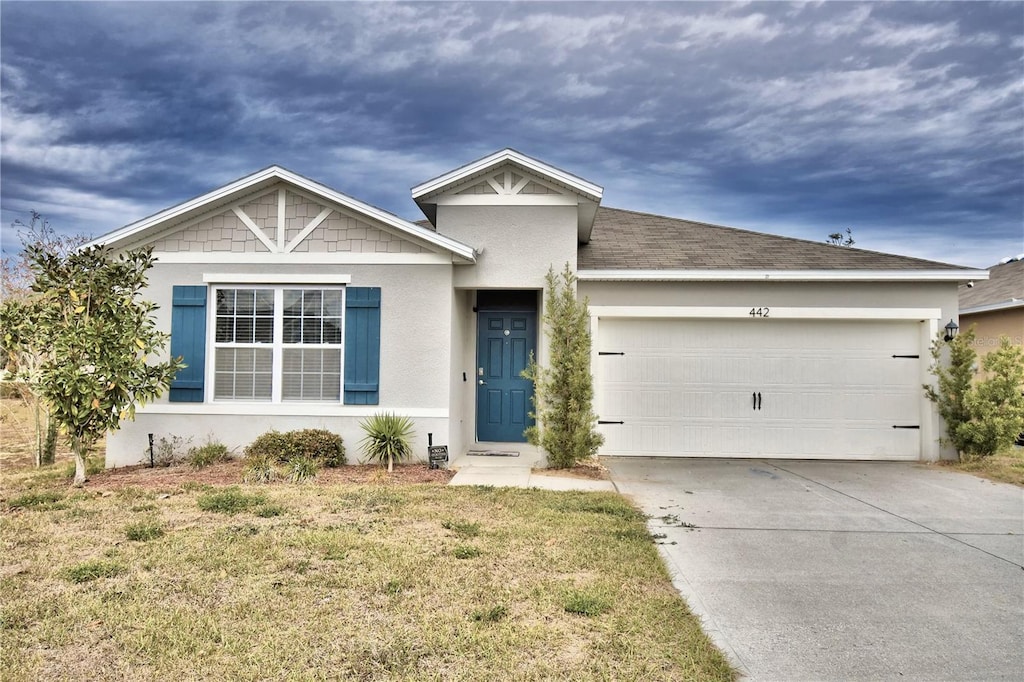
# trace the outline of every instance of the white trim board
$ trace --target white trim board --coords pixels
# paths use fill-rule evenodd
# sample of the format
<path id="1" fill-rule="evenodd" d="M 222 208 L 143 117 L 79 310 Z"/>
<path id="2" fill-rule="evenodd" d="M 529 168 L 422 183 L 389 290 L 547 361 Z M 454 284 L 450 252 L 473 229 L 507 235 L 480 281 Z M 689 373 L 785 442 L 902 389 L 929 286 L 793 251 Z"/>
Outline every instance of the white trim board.
<path id="1" fill-rule="evenodd" d="M 755 305 L 751 306 L 614 306 L 589 306 L 591 318 L 750 318 L 753 325 L 762 320 L 782 319 L 829 320 L 937 320 L 943 316 L 940 308 L 826 308 L 804 307 L 769 307 Z M 767 308 L 768 312 L 765 317 L 754 317 L 750 315 L 752 308 Z"/>
<path id="2" fill-rule="evenodd" d="M 324 252 L 311 253 L 306 252 L 273 253 L 263 252 L 154 252 L 154 257 L 158 263 L 177 264 L 235 264 L 258 265 L 279 264 L 302 265 L 325 264 L 354 265 L 381 265 L 390 264 L 413 265 L 453 265 L 453 259 L 450 255 L 431 253 L 396 253 Z M 457 266 L 462 262 L 454 262 Z"/>
<path id="3" fill-rule="evenodd" d="M 411 191 L 414 200 L 419 200 L 431 194 L 455 185 L 473 176 L 505 163 L 512 163 L 551 181 L 556 182 L 595 201 L 600 201 L 603 195 L 603 188 L 584 179 L 528 156 L 510 148 L 506 148 L 413 187 Z"/>
<path id="4" fill-rule="evenodd" d="M 691 270 L 579 270 L 576 275 L 580 281 L 957 281 L 980 280 L 989 278 L 986 270 L 773 270 L 697 269 Z"/>
<path id="5" fill-rule="evenodd" d="M 294 274 L 221 273 L 220 273 L 203 273 L 203 283 L 269 284 L 308 284 L 337 285 L 350 284 L 352 279 L 351 275 L 309 274 L 298 273 Z"/>
<path id="6" fill-rule="evenodd" d="M 340 403 L 322 403 L 284 402 L 280 403 L 262 402 L 220 401 L 201 403 L 162 403 L 150 404 L 137 410 L 137 414 L 171 414 L 194 415 L 283 416 L 339 417 L 366 417 L 371 416 L 383 410 L 412 418 L 449 418 L 448 408 L 426 408 L 418 407 L 396 408 L 377 405 L 344 405 Z"/>
<path id="7" fill-rule="evenodd" d="M 976 306 L 968 308 L 964 308 L 959 311 L 959 315 L 968 315 L 988 312 L 992 312 L 1017 308 L 1024 307 L 1024 300 L 1020 299 L 1010 299 L 1012 300 L 996 303 Z"/>

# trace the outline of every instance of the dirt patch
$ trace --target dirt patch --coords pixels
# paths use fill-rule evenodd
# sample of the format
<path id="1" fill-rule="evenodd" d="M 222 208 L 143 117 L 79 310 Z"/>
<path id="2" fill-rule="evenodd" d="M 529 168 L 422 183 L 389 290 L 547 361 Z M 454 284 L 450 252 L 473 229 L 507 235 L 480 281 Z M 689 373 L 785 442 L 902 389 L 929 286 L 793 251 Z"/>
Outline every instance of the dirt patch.
<path id="1" fill-rule="evenodd" d="M 587 460 L 578 464 L 574 467 L 566 469 L 536 468 L 531 470 L 533 474 L 539 475 L 594 480 L 610 480 L 609 470 L 597 460 Z"/>
<path id="2" fill-rule="evenodd" d="M 216 485 L 238 484 L 242 482 L 243 461 L 238 460 L 198 469 L 194 469 L 186 465 L 150 468 L 146 464 L 106 470 L 90 476 L 85 487 L 93 489 L 118 489 L 131 486 L 147 489 L 160 489 L 179 486 L 186 483 Z M 352 465 L 321 469 L 311 485 L 327 485 L 345 483 L 401 484 L 420 483 L 432 483 L 445 484 L 454 476 L 454 471 L 439 469 L 431 470 L 426 463 L 395 465 L 394 472 L 390 474 L 378 465 Z"/>

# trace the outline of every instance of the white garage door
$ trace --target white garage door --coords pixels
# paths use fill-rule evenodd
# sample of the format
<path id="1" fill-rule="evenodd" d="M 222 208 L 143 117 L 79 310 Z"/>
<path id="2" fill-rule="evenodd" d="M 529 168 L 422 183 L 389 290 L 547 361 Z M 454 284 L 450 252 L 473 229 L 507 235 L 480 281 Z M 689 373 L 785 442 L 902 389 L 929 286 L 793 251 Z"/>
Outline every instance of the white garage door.
<path id="1" fill-rule="evenodd" d="M 775 457 L 830 459 L 919 459 L 921 391 L 918 324 L 907 322 L 772 320 L 762 319 L 601 319 L 598 332 L 597 407 L 605 440 L 601 454 L 651 456 Z"/>

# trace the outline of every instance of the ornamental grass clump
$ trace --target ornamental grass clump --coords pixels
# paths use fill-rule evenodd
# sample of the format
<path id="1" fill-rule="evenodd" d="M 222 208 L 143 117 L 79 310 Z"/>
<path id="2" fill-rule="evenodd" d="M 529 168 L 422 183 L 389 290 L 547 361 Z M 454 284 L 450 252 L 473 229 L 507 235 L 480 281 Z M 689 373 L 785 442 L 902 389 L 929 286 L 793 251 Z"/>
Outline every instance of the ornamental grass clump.
<path id="1" fill-rule="evenodd" d="M 407 417 L 385 412 L 376 414 L 359 424 L 366 434 L 361 443 L 362 450 L 369 460 L 378 462 L 382 465 L 387 464 L 387 471 L 392 473 L 394 461 L 402 462 L 412 457 L 411 437 L 414 429 L 414 422 Z"/>

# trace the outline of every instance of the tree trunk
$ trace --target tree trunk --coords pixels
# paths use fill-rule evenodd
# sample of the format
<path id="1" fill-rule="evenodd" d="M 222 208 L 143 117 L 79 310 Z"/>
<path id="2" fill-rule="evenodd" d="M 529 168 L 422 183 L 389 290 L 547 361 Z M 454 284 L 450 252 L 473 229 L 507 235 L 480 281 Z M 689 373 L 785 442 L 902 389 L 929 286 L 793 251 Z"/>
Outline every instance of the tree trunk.
<path id="1" fill-rule="evenodd" d="M 43 465 L 53 464 L 55 460 L 59 431 L 56 421 L 47 415 L 46 435 L 42 453 L 41 461 Z"/>
<path id="2" fill-rule="evenodd" d="M 74 487 L 82 487 L 86 481 L 86 457 L 88 449 L 87 445 L 77 436 L 72 438 L 72 448 L 75 459 L 75 468 Z"/>
<path id="3" fill-rule="evenodd" d="M 393 459 L 391 455 L 389 453 L 388 458 L 388 473 L 392 473 L 393 471 Z"/>
<path id="4" fill-rule="evenodd" d="M 44 456 L 43 449 L 43 441 L 41 419 L 41 404 L 38 396 L 33 395 L 34 403 L 34 419 L 36 443 L 35 465 L 38 469 L 43 463 Z"/>

